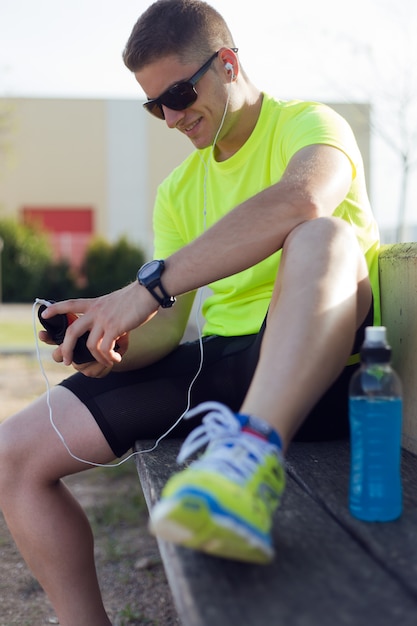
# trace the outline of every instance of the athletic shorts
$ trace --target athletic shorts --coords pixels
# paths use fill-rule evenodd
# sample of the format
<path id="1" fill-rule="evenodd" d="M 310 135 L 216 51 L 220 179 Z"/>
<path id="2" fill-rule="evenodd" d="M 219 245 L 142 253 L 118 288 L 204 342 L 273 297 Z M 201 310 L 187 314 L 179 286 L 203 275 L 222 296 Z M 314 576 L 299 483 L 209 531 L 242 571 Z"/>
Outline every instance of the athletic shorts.
<path id="1" fill-rule="evenodd" d="M 132 447 L 137 440 L 156 440 L 174 424 L 187 408 L 189 398 L 190 408 L 206 400 L 223 402 L 234 411 L 239 410 L 247 391 L 256 367 L 265 326 L 265 321 L 258 334 L 236 337 L 207 336 L 202 339 L 203 355 L 201 365 L 201 350 L 199 340 L 182 344 L 166 357 L 151 366 L 126 372 L 112 372 L 103 378 L 95 379 L 76 373 L 61 383 L 81 400 L 91 412 L 115 455 L 119 457 Z M 346 366 L 338 378 L 311 411 L 296 435 L 295 440 L 306 441 L 324 441 L 348 438 L 349 432 L 348 407 L 348 386 L 352 374 L 358 366 L 358 359 L 352 358 L 355 363 Z M 185 437 L 199 422 L 198 417 L 191 420 L 181 420 L 168 436 L 179 438 Z M 373 312 L 372 306 L 366 319 L 356 334 L 352 355 L 357 355 L 364 338 L 364 328 L 372 324 Z M 195 380 L 200 364 L 201 370 Z"/>

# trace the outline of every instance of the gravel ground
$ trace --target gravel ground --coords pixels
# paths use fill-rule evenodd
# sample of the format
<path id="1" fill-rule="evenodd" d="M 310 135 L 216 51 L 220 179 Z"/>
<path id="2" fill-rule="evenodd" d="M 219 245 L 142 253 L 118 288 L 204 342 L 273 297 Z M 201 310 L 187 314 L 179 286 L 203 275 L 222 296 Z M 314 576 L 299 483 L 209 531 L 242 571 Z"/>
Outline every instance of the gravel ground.
<path id="1" fill-rule="evenodd" d="M 173 626 L 179 623 L 160 559 L 156 542 L 147 531 L 147 512 L 133 461 L 129 461 L 121 470 L 95 469 L 71 478 L 66 481 L 86 510 L 94 529 L 96 558 L 102 592 L 107 610 L 114 624 L 118 626 L 150 625 Z M 54 612 L 41 588 L 28 570 L 20 555 L 16 549 L 0 512 L 0 626 L 42 626 L 46 624 L 58 624 Z M 0 422 L 45 391 L 45 383 L 33 354 L 6 354 L 2 352 L 0 356 Z M 51 383 L 58 382 L 62 378 L 63 367 L 53 363 L 48 355 L 43 360 Z M 27 320 L 28 307 L 7 307 L 7 314 Z M 0 324 L 6 314 L 4 305 L 0 305 Z M 89 626 L 80 624 L 73 626 Z"/>

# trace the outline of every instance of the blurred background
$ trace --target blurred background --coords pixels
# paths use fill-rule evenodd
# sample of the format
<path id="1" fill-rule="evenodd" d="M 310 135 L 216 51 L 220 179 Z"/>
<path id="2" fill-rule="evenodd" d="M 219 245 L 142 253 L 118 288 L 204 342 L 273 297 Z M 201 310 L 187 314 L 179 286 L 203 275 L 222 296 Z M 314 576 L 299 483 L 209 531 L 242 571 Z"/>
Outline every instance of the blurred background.
<path id="1" fill-rule="evenodd" d="M 74 295 L 93 295 L 116 288 L 132 277 L 142 260 L 152 256 L 152 207 L 158 183 L 193 149 L 186 139 L 143 112 L 141 102 L 146 98 L 120 57 L 135 20 L 151 3 L 146 0 L 52 0 L 0 2 L 0 240 L 0 302 L 32 302 L 34 294 L 56 299 Z M 300 0 L 290 6 L 265 0 L 245 4 L 235 0 L 214 0 L 210 3 L 223 14 L 233 32 L 241 63 L 257 86 L 278 98 L 318 100 L 330 104 L 350 121 L 364 156 L 371 200 L 384 243 L 417 239 L 417 214 L 414 204 L 417 188 L 417 96 L 415 67 L 417 59 L 417 5 L 411 0 L 352 0 L 348 3 Z"/>

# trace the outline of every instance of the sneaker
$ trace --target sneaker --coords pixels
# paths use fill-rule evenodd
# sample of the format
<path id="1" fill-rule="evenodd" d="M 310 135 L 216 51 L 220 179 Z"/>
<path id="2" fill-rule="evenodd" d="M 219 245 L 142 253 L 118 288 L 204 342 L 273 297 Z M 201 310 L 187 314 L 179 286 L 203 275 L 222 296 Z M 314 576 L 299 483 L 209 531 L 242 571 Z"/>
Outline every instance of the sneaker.
<path id="1" fill-rule="evenodd" d="M 173 475 L 163 489 L 160 502 L 152 510 L 150 522 L 150 531 L 159 538 L 224 558 L 259 563 L 269 563 L 274 557 L 271 535 L 273 513 L 279 504 L 285 485 L 285 477 L 280 438 L 264 421 L 235 413 L 218 402 L 205 402 L 188 413 L 187 418 L 207 411 L 201 425 L 191 432 L 185 441 L 178 456 L 177 462 L 181 463 L 203 446 L 208 444 L 205 453 L 184 470 Z"/>

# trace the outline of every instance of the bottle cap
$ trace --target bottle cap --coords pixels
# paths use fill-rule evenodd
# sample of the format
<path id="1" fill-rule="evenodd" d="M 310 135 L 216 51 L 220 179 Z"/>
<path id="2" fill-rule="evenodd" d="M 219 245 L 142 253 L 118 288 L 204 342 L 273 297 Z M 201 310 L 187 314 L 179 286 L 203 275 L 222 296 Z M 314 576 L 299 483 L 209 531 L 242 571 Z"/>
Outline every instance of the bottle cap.
<path id="1" fill-rule="evenodd" d="M 387 342 L 386 331 L 386 327 L 381 326 L 365 327 L 365 335 L 364 342 L 360 350 L 361 360 L 366 363 L 389 363 L 391 356 L 391 348 Z"/>
<path id="2" fill-rule="evenodd" d="M 366 344 L 386 344 L 387 339 L 386 334 L 386 327 L 382 326 L 369 326 L 365 328 L 365 340 Z"/>

